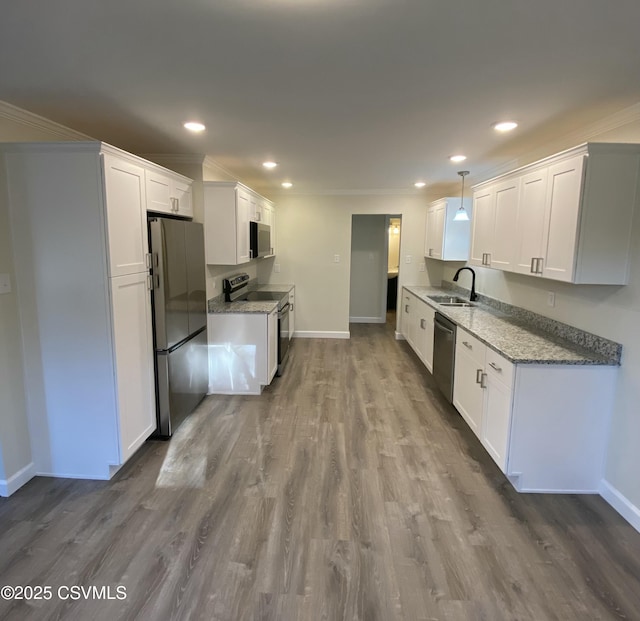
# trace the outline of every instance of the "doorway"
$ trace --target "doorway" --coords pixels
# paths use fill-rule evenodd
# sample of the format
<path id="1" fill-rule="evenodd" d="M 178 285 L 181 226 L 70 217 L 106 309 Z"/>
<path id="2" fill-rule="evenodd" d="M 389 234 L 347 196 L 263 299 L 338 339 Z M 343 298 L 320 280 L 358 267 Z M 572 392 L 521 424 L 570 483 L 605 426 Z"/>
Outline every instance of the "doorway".
<path id="1" fill-rule="evenodd" d="M 387 319 L 387 311 L 395 311 L 396 306 L 400 261 L 401 215 L 381 214 L 352 215 L 351 244 L 350 294 L 349 323 L 385 323 Z"/>

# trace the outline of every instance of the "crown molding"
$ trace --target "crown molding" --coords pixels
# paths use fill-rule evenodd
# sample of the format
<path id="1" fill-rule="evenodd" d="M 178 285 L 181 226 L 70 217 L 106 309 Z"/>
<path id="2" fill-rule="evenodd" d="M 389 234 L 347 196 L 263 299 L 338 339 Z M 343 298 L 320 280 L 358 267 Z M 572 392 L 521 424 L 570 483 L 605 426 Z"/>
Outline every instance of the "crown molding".
<path id="1" fill-rule="evenodd" d="M 55 137 L 67 140 L 81 141 L 94 140 L 92 137 L 25 110 L 12 105 L 4 101 L 0 101 L 0 118 L 48 133 Z"/>
<path id="2" fill-rule="evenodd" d="M 591 141 L 611 131 L 640 121 L 640 102 L 639 102 L 580 128 L 569 131 L 525 153 L 521 156 L 501 164 L 482 173 L 482 180 L 474 181 L 475 185 L 535 162 L 563 151 L 567 151 L 576 146 Z"/>
<path id="3" fill-rule="evenodd" d="M 148 153 L 140 154 L 141 157 L 154 161 L 162 162 L 168 164 L 184 164 L 182 165 L 194 164 L 199 166 L 203 165 L 206 156 L 197 154 L 184 154 Z"/>

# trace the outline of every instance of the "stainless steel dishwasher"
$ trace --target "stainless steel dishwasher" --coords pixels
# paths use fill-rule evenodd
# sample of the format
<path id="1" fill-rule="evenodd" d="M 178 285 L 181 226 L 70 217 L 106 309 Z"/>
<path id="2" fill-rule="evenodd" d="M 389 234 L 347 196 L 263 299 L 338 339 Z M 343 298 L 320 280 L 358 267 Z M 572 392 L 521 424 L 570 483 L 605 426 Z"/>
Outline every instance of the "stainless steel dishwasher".
<path id="1" fill-rule="evenodd" d="M 453 391 L 454 373 L 455 353 L 456 325 L 436 311 L 434 325 L 433 376 L 438 387 L 445 396 L 450 404 L 453 400 Z"/>

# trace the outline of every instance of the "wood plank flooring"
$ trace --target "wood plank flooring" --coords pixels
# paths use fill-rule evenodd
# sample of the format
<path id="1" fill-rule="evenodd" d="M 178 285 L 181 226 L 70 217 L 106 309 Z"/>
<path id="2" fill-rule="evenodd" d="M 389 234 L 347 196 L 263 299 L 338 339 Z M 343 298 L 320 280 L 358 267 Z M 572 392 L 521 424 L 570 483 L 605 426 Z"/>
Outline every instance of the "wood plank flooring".
<path id="1" fill-rule="evenodd" d="M 55 596 L 49 601 L 0 601 L 0 619 L 17 621 L 59 619 L 90 621 L 129 619 L 275 620 L 538 621 L 640 619 L 640 536 L 598 496 L 521 495 L 515 492 L 451 405 L 444 403 L 428 374 L 406 343 L 393 340 L 393 318 L 385 325 L 351 325 L 352 340 L 295 340 L 287 372 L 259 397 L 208 397 L 169 442 L 149 441 L 110 483 L 36 478 L 9 499 L 0 499 L 0 585 L 52 585 Z M 60 600 L 55 594 L 59 585 L 126 586 L 125 600 Z"/>

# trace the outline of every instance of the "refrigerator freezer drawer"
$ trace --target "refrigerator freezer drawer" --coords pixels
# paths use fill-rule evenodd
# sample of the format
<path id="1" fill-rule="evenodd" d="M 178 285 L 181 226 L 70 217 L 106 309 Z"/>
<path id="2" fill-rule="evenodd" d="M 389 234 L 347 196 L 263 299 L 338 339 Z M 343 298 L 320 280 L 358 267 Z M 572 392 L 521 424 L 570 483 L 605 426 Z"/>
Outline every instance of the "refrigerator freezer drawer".
<path id="1" fill-rule="evenodd" d="M 202 330 L 179 347 L 167 353 L 156 353 L 157 373 L 157 391 L 158 435 L 165 437 L 171 436 L 182 422 L 197 406 L 202 400 L 206 394 L 208 386 L 208 353 L 207 334 L 206 330 Z"/>

